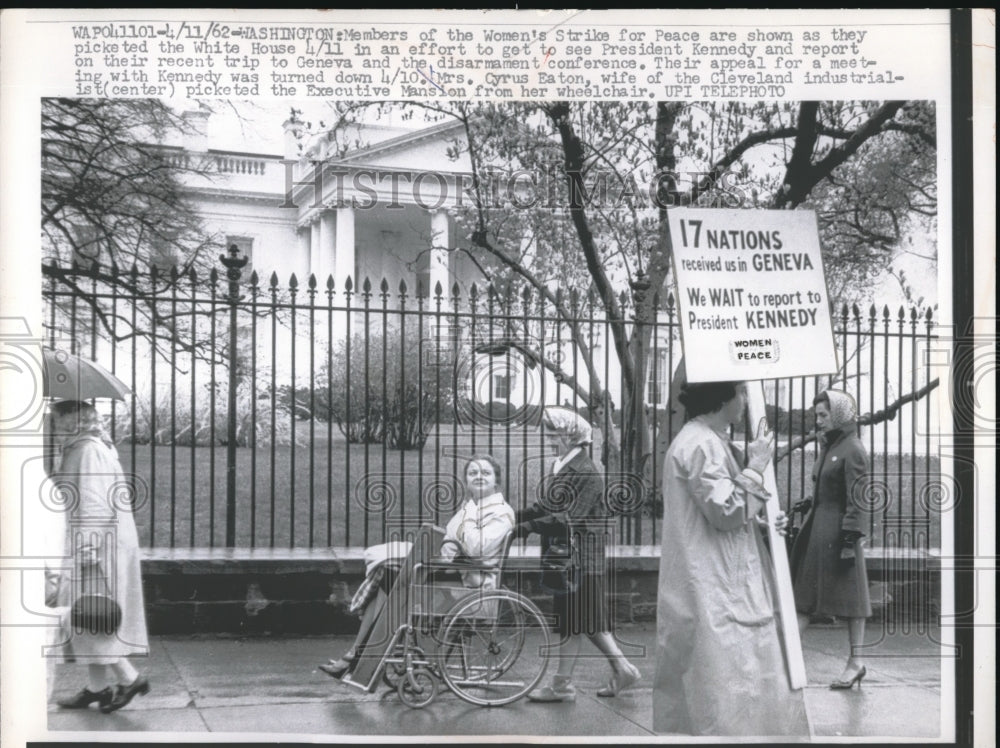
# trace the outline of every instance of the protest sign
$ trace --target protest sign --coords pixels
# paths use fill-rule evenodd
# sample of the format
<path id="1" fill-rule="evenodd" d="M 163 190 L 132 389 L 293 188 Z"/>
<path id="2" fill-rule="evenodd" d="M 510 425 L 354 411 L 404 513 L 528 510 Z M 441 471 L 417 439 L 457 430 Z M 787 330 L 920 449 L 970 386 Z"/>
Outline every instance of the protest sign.
<path id="1" fill-rule="evenodd" d="M 820 251 L 815 214 L 810 211 L 697 209 L 675 209 L 669 213 L 683 342 L 690 381 L 752 380 L 833 373 L 837 368 L 826 283 Z"/>

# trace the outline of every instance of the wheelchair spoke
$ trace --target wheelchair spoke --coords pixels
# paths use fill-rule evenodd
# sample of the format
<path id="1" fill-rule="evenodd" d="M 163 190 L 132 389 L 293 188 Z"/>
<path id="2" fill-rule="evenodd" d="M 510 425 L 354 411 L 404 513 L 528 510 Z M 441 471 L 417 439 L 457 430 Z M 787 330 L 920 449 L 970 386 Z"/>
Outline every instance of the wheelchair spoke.
<path id="1" fill-rule="evenodd" d="M 439 668 L 443 679 L 458 696 L 469 702 L 482 705 L 500 705 L 516 700 L 533 688 L 543 677 L 547 664 L 548 631 L 541 615 L 533 603 L 519 595 L 505 590 L 497 590 L 477 595 L 474 599 L 461 602 L 449 613 L 443 625 L 442 646 L 439 652 Z"/>

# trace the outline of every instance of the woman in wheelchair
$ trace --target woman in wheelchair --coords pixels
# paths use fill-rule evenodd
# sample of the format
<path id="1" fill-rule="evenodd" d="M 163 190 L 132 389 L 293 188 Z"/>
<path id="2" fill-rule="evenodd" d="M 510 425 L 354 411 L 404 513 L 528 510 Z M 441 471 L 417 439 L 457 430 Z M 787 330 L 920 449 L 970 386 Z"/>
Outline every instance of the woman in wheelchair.
<path id="1" fill-rule="evenodd" d="M 451 561 L 459 567 L 463 585 L 470 588 L 496 589 L 499 581 L 499 567 L 503 559 L 506 539 L 513 529 L 515 518 L 514 510 L 505 500 L 499 488 L 501 469 L 499 462 L 490 455 L 478 454 L 469 459 L 465 472 L 465 482 L 468 498 L 447 524 L 440 551 L 440 558 Z M 375 611 L 370 602 L 365 607 L 359 632 L 351 649 L 340 658 L 320 665 L 319 669 L 335 678 L 340 678 L 351 669 L 374 623 Z M 479 566 L 496 566 L 496 571 L 477 569 L 461 570 L 462 560 L 474 561 Z M 384 578 L 383 585 L 391 588 L 391 581 Z"/>

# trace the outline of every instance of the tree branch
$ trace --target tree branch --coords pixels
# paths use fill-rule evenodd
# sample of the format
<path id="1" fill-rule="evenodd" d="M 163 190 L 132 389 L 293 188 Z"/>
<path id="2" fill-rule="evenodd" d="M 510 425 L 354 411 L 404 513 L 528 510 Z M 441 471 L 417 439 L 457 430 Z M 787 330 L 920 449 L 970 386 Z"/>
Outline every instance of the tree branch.
<path id="1" fill-rule="evenodd" d="M 939 385 L 939 379 L 935 378 L 923 387 L 898 399 L 882 410 L 862 416 L 857 421 L 859 426 L 871 426 L 885 421 L 894 419 L 901 407 L 911 402 L 915 402 L 925 396 Z M 817 436 L 816 431 L 811 431 L 790 441 L 788 445 L 776 451 L 775 460 L 780 460 L 788 456 L 793 452 L 816 440 Z"/>
<path id="2" fill-rule="evenodd" d="M 611 283 L 605 272 L 590 229 L 582 201 L 583 189 L 582 170 L 584 163 L 584 153 L 583 146 L 569 120 L 569 103 L 557 101 L 545 109 L 559 132 L 563 147 L 566 179 L 570 191 L 569 212 L 577 233 L 589 272 L 593 279 L 609 318 L 609 322 L 621 363 L 623 378 L 627 381 L 632 381 L 634 374 L 634 364 L 628 350 L 628 342 L 622 311 Z"/>

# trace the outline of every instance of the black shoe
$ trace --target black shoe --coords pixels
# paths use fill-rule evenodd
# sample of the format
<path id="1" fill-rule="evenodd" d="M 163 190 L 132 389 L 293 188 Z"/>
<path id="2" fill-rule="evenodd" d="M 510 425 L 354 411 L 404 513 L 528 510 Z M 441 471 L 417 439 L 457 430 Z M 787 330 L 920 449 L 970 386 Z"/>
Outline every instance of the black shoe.
<path id="1" fill-rule="evenodd" d="M 56 701 L 57 705 L 62 708 L 69 709 L 83 709 L 88 707 L 91 703 L 98 702 L 102 708 L 107 704 L 111 703 L 113 695 L 112 688 L 107 687 L 96 693 L 84 688 L 73 697 Z"/>
<path id="2" fill-rule="evenodd" d="M 107 714 L 126 706 L 138 693 L 143 695 L 149 692 L 150 686 L 146 677 L 139 675 L 132 684 L 125 686 L 118 685 L 115 689 L 113 697 L 108 704 L 102 704 L 100 708 L 101 712 Z"/>

